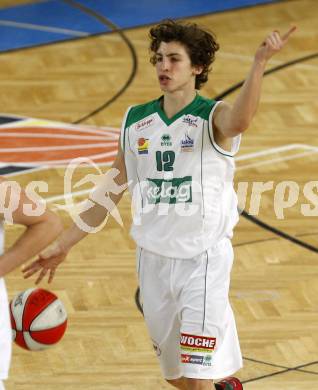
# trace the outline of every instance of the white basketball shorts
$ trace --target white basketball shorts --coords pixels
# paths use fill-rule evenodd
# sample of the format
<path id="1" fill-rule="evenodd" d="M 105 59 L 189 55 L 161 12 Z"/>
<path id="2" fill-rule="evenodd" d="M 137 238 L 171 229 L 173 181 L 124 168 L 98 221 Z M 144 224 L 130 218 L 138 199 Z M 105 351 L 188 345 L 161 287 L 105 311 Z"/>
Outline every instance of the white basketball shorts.
<path id="1" fill-rule="evenodd" d="M 242 359 L 234 316 L 229 301 L 230 274 L 233 261 L 233 252 L 231 241 L 225 238 L 218 244 L 192 259 L 183 259 L 167 258 L 141 248 L 137 248 L 137 268 L 139 281 L 141 301 L 143 308 L 145 321 L 162 369 L 163 375 L 168 380 L 176 379 L 182 377 L 202 379 L 219 379 L 233 374 L 242 367 Z"/>
<path id="2" fill-rule="evenodd" d="M 10 365 L 11 358 L 12 342 L 12 335 L 9 312 L 8 301 L 7 293 L 4 279 L 0 277 L 0 384 L 2 380 L 3 380 L 8 378 L 8 374 Z"/>

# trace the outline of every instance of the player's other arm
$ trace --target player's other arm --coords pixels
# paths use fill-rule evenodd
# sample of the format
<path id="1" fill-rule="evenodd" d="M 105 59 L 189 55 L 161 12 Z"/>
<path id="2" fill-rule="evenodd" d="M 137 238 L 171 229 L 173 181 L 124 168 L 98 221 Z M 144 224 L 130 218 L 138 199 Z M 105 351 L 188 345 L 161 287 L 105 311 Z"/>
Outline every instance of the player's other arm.
<path id="1" fill-rule="evenodd" d="M 266 64 L 270 58 L 281 50 L 287 43 L 290 36 L 296 29 L 295 25 L 285 34 L 281 36 L 278 31 L 272 32 L 261 45 L 256 52 L 252 66 L 242 87 L 238 96 L 232 106 L 230 104 L 223 102 L 217 106 L 213 119 L 213 128 L 220 132 L 223 137 L 234 137 L 245 131 L 249 126 L 258 108 L 261 92 L 261 86 Z"/>
<path id="2" fill-rule="evenodd" d="M 117 192 L 108 191 L 109 188 L 114 186 L 109 183 L 110 177 L 107 173 L 94 191 L 95 195 L 94 198 L 109 196 L 111 202 L 107 202 L 113 206 L 106 209 L 101 203 L 94 203 L 94 205 L 80 214 L 80 218 L 87 225 L 93 228 L 98 227 L 112 210 L 119 202 L 122 197 L 124 192 L 127 187 L 127 179 L 124 155 L 119 140 L 117 156 L 111 168 L 116 175 L 111 177 L 117 188 L 122 187 L 123 191 Z M 27 278 L 40 271 L 35 283 L 39 283 L 49 271 L 48 283 L 52 281 L 57 267 L 66 257 L 71 248 L 88 234 L 88 233 L 73 223 L 69 228 L 63 231 L 54 244 L 41 253 L 38 259 L 23 269 L 24 277 Z"/>
<path id="3" fill-rule="evenodd" d="M 15 186 L 10 186 L 10 191 L 6 191 L 6 194 L 2 193 L 2 201 L 4 206 L 0 212 L 0 219 L 5 220 L 6 216 L 4 212 L 4 208 L 8 209 L 8 204 L 15 204 L 16 206 L 10 215 L 10 223 L 25 225 L 26 229 L 16 242 L 0 257 L 0 277 L 5 275 L 23 263 L 37 254 L 55 240 L 62 230 L 62 224 L 58 216 L 46 208 L 39 216 L 30 216 L 25 210 L 24 206 L 29 205 L 33 208 L 37 206 L 27 196 L 17 183 Z M 0 178 L 0 186 L 7 182 L 2 178 Z"/>

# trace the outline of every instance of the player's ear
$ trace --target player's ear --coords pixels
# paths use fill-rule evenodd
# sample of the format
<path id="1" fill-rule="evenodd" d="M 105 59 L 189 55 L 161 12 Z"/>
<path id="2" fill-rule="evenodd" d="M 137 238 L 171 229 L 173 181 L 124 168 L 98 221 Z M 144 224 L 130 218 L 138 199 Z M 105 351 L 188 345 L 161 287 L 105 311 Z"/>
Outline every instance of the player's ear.
<path id="1" fill-rule="evenodd" d="M 193 75 L 197 75 L 201 74 L 203 70 L 203 66 L 201 65 L 195 65 L 197 66 L 193 66 L 192 69 Z"/>

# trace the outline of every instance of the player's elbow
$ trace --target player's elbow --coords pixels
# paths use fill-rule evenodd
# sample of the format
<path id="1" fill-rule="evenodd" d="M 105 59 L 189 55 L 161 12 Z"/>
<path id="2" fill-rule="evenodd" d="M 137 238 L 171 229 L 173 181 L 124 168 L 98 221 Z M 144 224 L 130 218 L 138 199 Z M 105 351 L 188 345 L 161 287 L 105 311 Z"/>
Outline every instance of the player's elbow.
<path id="1" fill-rule="evenodd" d="M 43 222 L 42 220 L 43 227 L 52 240 L 53 240 L 59 236 L 59 235 L 63 230 L 63 225 L 61 220 L 59 216 L 51 211 L 47 210 L 44 217 Z"/>

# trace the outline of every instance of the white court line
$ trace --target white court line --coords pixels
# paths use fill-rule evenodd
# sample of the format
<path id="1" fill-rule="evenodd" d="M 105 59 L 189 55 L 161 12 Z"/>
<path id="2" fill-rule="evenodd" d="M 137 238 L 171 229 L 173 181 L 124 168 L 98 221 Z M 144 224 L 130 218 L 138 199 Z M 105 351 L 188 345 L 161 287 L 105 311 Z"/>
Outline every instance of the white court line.
<path id="1" fill-rule="evenodd" d="M 264 161 L 254 163 L 241 166 L 236 168 L 236 171 L 240 171 L 245 169 L 257 167 L 261 166 L 266 165 L 272 164 L 276 162 L 280 162 L 290 160 L 295 159 L 306 156 L 314 154 L 318 152 L 318 148 L 315 150 L 313 150 L 289 156 L 278 158 L 271 159 Z"/>
<path id="2" fill-rule="evenodd" d="M 238 161 L 255 158 L 255 157 L 264 156 L 275 153 L 280 152 L 296 149 L 314 150 L 318 150 L 318 147 L 313 146 L 304 144 L 288 144 L 279 147 L 271 148 L 252 153 L 245 154 L 241 156 L 235 157 L 235 160 Z"/>
<path id="3" fill-rule="evenodd" d="M 71 161 L 73 160 L 69 160 L 64 164 L 58 164 L 46 165 L 46 169 L 60 169 L 58 168 L 64 169 L 68 168 L 71 164 L 72 166 Z M 94 163 L 99 167 L 108 167 L 112 165 L 112 162 L 110 162 L 98 163 L 98 162 L 94 160 Z M 85 165 L 81 164 L 81 169 L 89 168 L 93 168 L 93 167 L 89 165 Z M 89 159 L 92 157 L 90 156 L 84 156 L 84 157 Z M 101 156 L 100 158 L 102 158 Z M 35 167 L 34 169 L 36 169 Z M 115 156 L 115 153 L 114 154 Z M 31 172 L 31 169 L 30 170 Z"/>
<path id="4" fill-rule="evenodd" d="M 40 122 L 40 120 L 35 120 L 28 118 L 21 118 L 22 119 L 26 119 L 25 123 L 21 121 L 19 122 L 13 122 L 5 124 L 0 125 L 0 132 L 3 130 L 12 128 L 16 129 L 20 128 L 25 129 L 31 128 L 31 129 L 44 127 L 47 129 L 53 128 L 56 131 L 66 131 L 82 133 L 88 133 L 102 135 L 107 135 L 114 139 L 118 139 L 119 134 L 120 130 L 111 127 L 107 128 L 92 129 L 91 127 L 87 126 L 76 127 L 75 125 L 66 124 L 61 122 L 53 122 L 47 123 L 46 121 Z"/>
<path id="5" fill-rule="evenodd" d="M 93 188 L 91 189 L 84 190 L 82 191 L 78 191 L 66 194 L 67 195 L 60 195 L 52 197 L 44 198 L 45 203 L 49 204 L 50 203 L 61 200 L 63 200 L 66 198 L 68 199 L 74 196 L 80 196 L 88 194 L 92 192 Z M 70 206 L 59 205 L 54 207 L 53 206 L 52 210 L 59 210 L 63 209 L 65 210 L 73 208 L 74 207 Z M 128 196 L 130 195 L 129 191 L 125 191 L 124 194 L 124 196 Z M 76 205 L 76 204 L 74 205 L 75 207 Z"/>
<path id="6" fill-rule="evenodd" d="M 107 143 L 99 143 L 80 145 L 50 146 L 36 147 L 32 147 L 10 148 L 0 148 L 0 153 L 9 153 L 16 152 L 20 153 L 35 152 L 41 152 L 39 151 L 47 152 L 51 151 L 72 150 L 78 150 L 85 149 L 106 147 L 113 146 L 117 146 L 117 142 L 111 142 Z"/>
<path id="7" fill-rule="evenodd" d="M 29 168 L 25 170 L 21 171 L 17 171 L 10 173 L 5 174 L 5 177 L 12 177 L 16 176 L 25 175 L 34 172 L 53 169 L 65 169 L 69 167 L 70 163 L 70 160 L 68 164 L 44 165 L 38 166 L 36 166 L 33 168 Z M 95 162 L 97 161 L 93 161 L 97 164 L 98 167 L 110 167 L 112 164 L 112 162 L 98 163 Z M 1 163 L 0 164 L 0 168 L 5 168 L 9 166 L 11 165 L 7 163 L 6 164 L 2 163 Z M 92 167 L 88 165 L 86 166 L 82 166 L 81 169 L 90 168 Z"/>
<path id="8" fill-rule="evenodd" d="M 37 168 L 40 164 L 46 165 L 52 167 L 57 167 L 56 163 L 57 164 L 61 164 L 64 163 L 69 164 L 73 158 L 72 159 L 68 159 L 43 161 L 39 161 L 35 163 L 25 162 L 13 162 L 15 161 L 3 163 L 5 162 L 0 163 L 0 167 L 12 166 Z M 107 157 L 112 156 L 117 154 L 116 150 L 111 152 L 109 152 L 93 155 L 85 156 L 85 158 L 93 160 L 96 163 L 94 160 L 98 160 Z"/>
<path id="9" fill-rule="evenodd" d="M 90 35 L 89 33 L 80 31 L 67 29 L 52 27 L 50 27 L 42 25 L 26 23 L 10 21 L 8 20 L 0 20 L 0 25 L 5 26 L 18 28 L 34 30 L 49 32 L 62 34 L 67 35 L 82 37 Z"/>
<path id="10" fill-rule="evenodd" d="M 1 134 L 5 132 L 5 130 L 13 128 L 17 130 L 20 128 L 24 130 L 29 129 L 33 130 L 37 128 L 40 130 L 40 127 L 44 127 L 44 125 L 46 129 L 52 129 L 57 132 L 64 131 L 74 132 L 88 134 L 96 134 L 102 136 L 108 136 L 110 140 L 111 139 L 118 139 L 119 134 L 116 134 L 116 133 L 112 131 L 108 131 L 108 129 L 102 130 L 85 129 L 81 128 L 75 128 L 55 126 L 47 126 L 46 124 L 40 125 L 33 125 L 27 124 L 24 126 L 16 126 L 0 125 L 0 134 Z M 22 133 L 19 134 L 23 134 L 23 131 Z M 42 133 L 37 133 L 40 134 Z M 80 134 L 79 137 L 81 136 Z"/>
<path id="11" fill-rule="evenodd" d="M 60 164 L 48 165 L 47 168 L 50 169 L 60 168 L 67 169 L 71 164 L 71 160 L 66 164 Z M 95 161 L 93 162 L 99 167 L 108 167 L 112 165 L 114 163 L 110 162 L 99 163 Z M 81 169 L 90 168 L 92 168 L 92 166 L 88 165 L 81 165 Z M 83 156 L 86 158 L 91 158 L 89 157 Z M 114 154 L 115 156 L 115 153 Z"/>
<path id="12" fill-rule="evenodd" d="M 76 191 L 71 193 L 54 196 L 46 198 L 44 198 L 44 199 L 46 203 L 50 203 L 61 200 L 66 199 L 72 198 L 74 196 L 79 196 L 88 194 L 92 192 L 93 188 L 89 189 L 80 191 Z"/>
<path id="13" fill-rule="evenodd" d="M 110 131 L 114 133 L 120 133 L 121 129 L 122 128 L 111 127 L 109 126 L 106 128 L 101 127 L 100 129 L 106 131 Z M 86 125 L 82 125 L 80 126 L 84 126 Z"/>
<path id="14" fill-rule="evenodd" d="M 100 140 L 104 141 L 109 139 L 113 141 L 114 137 L 107 137 L 107 135 L 106 134 L 102 136 L 85 136 L 79 135 L 57 134 L 50 134 L 28 133 L 18 133 L 12 132 L 8 133 L 2 132 L 0 130 L 0 138 L 8 138 L 12 137 L 12 138 L 16 137 L 23 138 L 38 138 L 59 139 L 65 139 L 86 140 Z"/>

